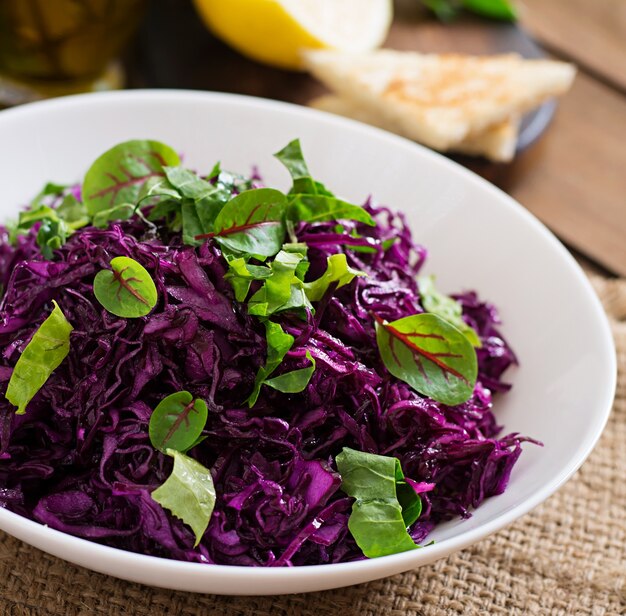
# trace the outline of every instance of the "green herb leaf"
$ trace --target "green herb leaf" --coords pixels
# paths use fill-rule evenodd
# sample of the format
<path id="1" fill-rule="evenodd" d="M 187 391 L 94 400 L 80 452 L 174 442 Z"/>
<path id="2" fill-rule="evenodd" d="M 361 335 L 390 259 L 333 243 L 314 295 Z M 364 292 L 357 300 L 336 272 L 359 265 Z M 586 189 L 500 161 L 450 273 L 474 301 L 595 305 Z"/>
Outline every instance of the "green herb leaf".
<path id="1" fill-rule="evenodd" d="M 213 232 L 204 234 L 195 238 L 215 237 L 222 246 L 234 252 L 268 257 L 277 254 L 284 240 L 285 234 L 285 228 L 284 217 L 286 205 L 286 197 L 278 190 L 266 188 L 260 188 L 243 192 L 232 199 L 224 206 L 215 219 Z"/>
<path id="2" fill-rule="evenodd" d="M 248 264 L 244 258 L 241 257 L 237 258 L 233 258 L 228 261 L 229 265 L 229 270 L 225 277 L 231 284 L 235 292 L 236 301 L 244 302 L 248 294 L 251 283 L 256 280 L 263 280 L 269 278 L 272 274 L 272 269 L 266 266 L 257 266 Z"/>
<path id="3" fill-rule="evenodd" d="M 65 195 L 60 205 L 55 210 L 58 217 L 66 222 L 68 226 L 71 230 L 75 230 L 87 225 L 90 221 L 85 205 L 77 199 L 72 193 Z"/>
<path id="4" fill-rule="evenodd" d="M 289 202 L 289 216 L 293 221 L 314 222 L 318 222 L 336 220 L 354 220 L 371 226 L 375 226 L 375 222 L 371 216 L 364 208 L 333 197 L 323 195 L 301 194 L 297 194 L 292 196 Z"/>
<path id="5" fill-rule="evenodd" d="M 180 519 L 192 529 L 196 539 L 194 547 L 198 545 L 208 526 L 215 505 L 216 497 L 215 489 L 211 472 L 200 463 L 184 454 L 169 448 L 166 453 L 174 459 L 173 471 L 168 479 L 158 488 L 151 493 L 152 498 L 164 508 L 169 510 L 176 517 Z"/>
<path id="6" fill-rule="evenodd" d="M 366 253 L 371 254 L 375 254 L 379 249 L 378 247 L 371 246 L 353 245 L 346 245 L 346 248 L 354 252 Z M 383 252 L 387 251 L 390 248 L 398 241 L 399 237 L 395 237 L 384 240 L 380 243 L 380 248 Z M 359 238 L 364 237 L 352 232 L 352 237 Z"/>
<path id="7" fill-rule="evenodd" d="M 402 318 L 391 323 L 387 322 L 376 316 L 376 334 L 379 351 L 385 365 L 391 374 L 407 383 L 420 393 L 442 403 L 449 405 L 461 404 L 469 399 L 473 392 L 477 376 L 477 363 L 476 352 L 464 334 L 446 321 L 434 314 L 423 313 Z"/>
<path id="8" fill-rule="evenodd" d="M 221 162 L 219 161 L 214 164 L 214 165 L 207 177 L 208 180 L 217 180 L 221 172 Z"/>
<path id="9" fill-rule="evenodd" d="M 45 383 L 53 372 L 63 361 L 69 352 L 70 344 L 70 334 L 73 329 L 55 300 L 54 307 L 51 313 L 44 321 L 35 333 L 25 348 L 16 364 L 9 382 L 6 394 L 7 400 L 17 408 L 16 414 L 24 414 L 28 404 Z"/>
<path id="10" fill-rule="evenodd" d="M 159 403 L 151 414 L 149 425 L 149 435 L 152 445 L 157 449 L 165 453 L 167 449 L 172 449 L 184 454 L 196 444 L 206 424 L 208 412 L 206 403 L 200 399 L 195 399 L 188 391 L 181 391 L 168 396 Z"/>
<path id="11" fill-rule="evenodd" d="M 299 265 L 305 257 L 298 253 L 291 253 L 281 250 L 270 265 L 271 275 L 265 278 L 263 285 L 250 299 L 248 305 L 248 312 L 253 315 L 267 317 L 277 312 L 293 309 L 304 309 L 312 307 L 306 295 L 303 282 L 296 274 Z"/>
<path id="12" fill-rule="evenodd" d="M 141 186 L 136 201 L 136 205 L 143 207 L 147 205 L 152 205 L 165 199 L 172 200 L 176 202 L 181 202 L 183 195 L 171 185 L 167 178 L 162 175 L 156 175 L 148 178 Z"/>
<path id="13" fill-rule="evenodd" d="M 46 196 L 61 196 L 68 187 L 67 185 L 63 185 L 49 182 L 43 188 L 31 202 L 29 207 L 34 208 L 40 204 Z"/>
<path id="14" fill-rule="evenodd" d="M 462 308 L 461 304 L 452 298 L 443 294 L 436 289 L 433 276 L 420 277 L 418 281 L 419 292 L 422 305 L 427 312 L 437 315 L 451 324 L 463 333 L 474 347 L 481 347 L 482 345 L 480 338 L 476 331 L 463 320 Z"/>
<path id="15" fill-rule="evenodd" d="M 364 272 L 351 268 L 347 263 L 346 254 L 339 253 L 332 255 L 327 258 L 327 268 L 325 273 L 318 279 L 304 284 L 304 289 L 307 296 L 310 301 L 320 301 L 332 283 L 338 288 L 350 283 L 356 276 L 367 276 Z"/>
<path id="16" fill-rule="evenodd" d="M 304 390 L 308 384 L 315 370 L 316 364 L 315 360 L 307 349 L 306 353 L 306 357 L 311 363 L 310 367 L 294 370 L 276 377 L 265 380 L 264 384 L 273 388 L 283 393 L 298 393 Z"/>
<path id="17" fill-rule="evenodd" d="M 319 186 L 324 192 L 329 193 L 322 185 L 316 185 L 310 174 L 302 152 L 301 145 L 299 139 L 295 139 L 274 155 L 288 170 L 293 180 L 293 186 L 290 193 L 297 193 L 316 194 Z"/>
<path id="18" fill-rule="evenodd" d="M 133 204 L 123 203 L 109 209 L 100 211 L 95 214 L 92 221 L 93 226 L 97 228 L 106 228 L 110 222 L 114 221 L 127 220 L 132 216 L 135 210 L 135 206 Z"/>
<path id="19" fill-rule="evenodd" d="M 37 242 L 45 259 L 51 259 L 54 250 L 62 246 L 73 231 L 89 223 L 89 219 L 83 205 L 71 194 L 67 194 L 60 205 L 56 208 L 40 204 L 20 213 L 14 234 L 16 236 L 25 233 L 36 223 L 41 223 L 37 235 Z M 47 185 L 61 189 L 65 187 L 55 185 Z"/>
<path id="20" fill-rule="evenodd" d="M 60 248 L 65 243 L 70 232 L 63 220 L 55 220 L 47 218 L 42 220 L 37 235 L 37 242 L 45 259 L 51 259 L 53 256 L 53 250 Z"/>
<path id="21" fill-rule="evenodd" d="M 180 159 L 174 150 L 161 142 L 146 140 L 135 140 L 118 144 L 101 155 L 92 165 L 85 176 L 81 193 L 88 212 L 92 216 L 103 210 L 109 210 L 117 205 L 125 203 L 137 203 L 142 186 L 149 179 L 165 175 L 164 166 L 176 166 L 180 164 Z"/>
<path id="22" fill-rule="evenodd" d="M 181 204 L 182 226 L 182 239 L 185 244 L 193 246 L 199 245 L 203 242 L 195 237 L 199 236 L 205 232 L 205 229 L 202 224 L 199 216 L 196 204 L 192 199 L 185 198 Z"/>
<path id="23" fill-rule="evenodd" d="M 20 212 L 17 225 L 19 230 L 26 231 L 32 227 L 36 223 L 47 219 L 55 221 L 61 220 L 55 209 L 45 205 L 40 205 L 40 206 Z"/>
<path id="24" fill-rule="evenodd" d="M 264 323 L 266 331 L 267 351 L 267 357 L 265 365 L 260 368 L 256 375 L 254 387 L 252 392 L 247 400 L 249 407 L 253 407 L 257 400 L 261 387 L 265 381 L 281 363 L 286 354 L 293 345 L 294 339 L 291 335 L 285 332 L 280 325 L 269 320 Z"/>
<path id="25" fill-rule="evenodd" d="M 161 200 L 152 207 L 147 217 L 149 221 L 157 221 L 164 218 L 170 220 L 166 220 L 166 225 L 173 231 L 179 231 L 182 226 L 182 221 L 181 200 L 169 199 L 170 198 Z"/>
<path id="26" fill-rule="evenodd" d="M 209 182 L 201 178 L 194 172 L 181 166 L 173 167 L 164 166 L 163 169 L 169 182 L 182 196 L 196 200 L 201 199 L 211 193 L 216 191 L 216 188 Z"/>
<path id="27" fill-rule="evenodd" d="M 407 527 L 414 523 L 421 513 L 421 499 L 405 481 L 399 460 L 395 458 L 357 451 L 349 448 L 344 448 L 336 458 L 337 467 L 342 479 L 341 490 L 355 499 L 348 523 L 349 530 L 366 557 L 371 558 L 412 550 L 418 548 L 407 532 Z"/>
<path id="28" fill-rule="evenodd" d="M 147 270 L 136 261 L 130 258 L 120 256 L 111 260 L 111 270 L 102 270 L 96 274 L 93 285 L 95 296 L 105 309 L 114 315 L 125 318 L 135 318 L 147 315 L 155 306 L 158 298 L 156 286 Z"/>

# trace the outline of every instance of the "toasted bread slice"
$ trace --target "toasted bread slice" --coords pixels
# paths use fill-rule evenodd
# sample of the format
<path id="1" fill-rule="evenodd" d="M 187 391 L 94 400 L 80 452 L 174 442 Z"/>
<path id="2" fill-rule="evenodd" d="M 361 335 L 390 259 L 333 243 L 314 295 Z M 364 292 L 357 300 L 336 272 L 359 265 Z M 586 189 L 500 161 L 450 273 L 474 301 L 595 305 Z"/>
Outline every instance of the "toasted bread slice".
<path id="1" fill-rule="evenodd" d="M 446 150 L 465 140 L 468 136 L 483 133 L 487 127 L 499 124 L 522 114 L 550 98 L 564 93 L 571 86 L 575 73 L 574 65 L 548 60 L 526 60 L 515 54 L 492 56 L 436 55 L 385 50 L 360 54 L 350 54 L 332 51 L 309 51 L 304 54 L 305 64 L 313 74 L 343 99 L 383 118 L 397 127 L 402 134 L 436 149 Z"/>
<path id="2" fill-rule="evenodd" d="M 510 119 L 489 127 L 481 133 L 469 136 L 459 143 L 450 146 L 450 151 L 466 154 L 483 156 L 495 162 L 508 162 L 514 157 L 517 140 L 519 123 L 518 119 Z M 395 125 L 380 114 L 362 108 L 357 105 L 338 96 L 326 95 L 309 102 L 310 106 L 325 111 L 360 121 L 405 136 L 401 126 Z"/>

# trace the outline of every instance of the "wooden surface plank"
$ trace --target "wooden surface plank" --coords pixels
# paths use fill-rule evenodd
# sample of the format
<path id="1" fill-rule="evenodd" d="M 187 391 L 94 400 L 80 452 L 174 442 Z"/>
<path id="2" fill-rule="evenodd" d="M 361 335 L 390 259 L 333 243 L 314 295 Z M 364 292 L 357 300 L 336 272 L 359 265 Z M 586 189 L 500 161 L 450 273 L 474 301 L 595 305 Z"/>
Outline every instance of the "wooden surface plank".
<path id="1" fill-rule="evenodd" d="M 557 53 L 572 59 L 626 91 L 626 0 L 522 0 L 521 5 L 521 23 L 539 41 Z"/>
<path id="2" fill-rule="evenodd" d="M 558 234 L 563 240 L 616 273 L 626 276 L 626 97 L 584 74 L 579 74 L 571 92 L 562 99 L 552 125 L 536 147 L 522 155 L 514 167 L 506 188 L 510 193 Z"/>

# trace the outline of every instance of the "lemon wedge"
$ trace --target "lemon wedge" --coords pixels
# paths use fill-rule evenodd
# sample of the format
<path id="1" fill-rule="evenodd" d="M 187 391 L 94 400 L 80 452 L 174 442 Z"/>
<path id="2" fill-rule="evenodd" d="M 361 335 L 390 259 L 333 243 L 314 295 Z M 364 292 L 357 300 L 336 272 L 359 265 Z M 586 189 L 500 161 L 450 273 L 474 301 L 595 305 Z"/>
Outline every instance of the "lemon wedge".
<path id="1" fill-rule="evenodd" d="M 393 15 L 392 0 L 194 0 L 199 14 L 210 29 L 220 38 L 243 54 L 255 60 L 283 68 L 292 69 L 302 69 L 301 49 L 334 49 L 349 52 L 367 51 L 380 46 L 386 37 Z"/>

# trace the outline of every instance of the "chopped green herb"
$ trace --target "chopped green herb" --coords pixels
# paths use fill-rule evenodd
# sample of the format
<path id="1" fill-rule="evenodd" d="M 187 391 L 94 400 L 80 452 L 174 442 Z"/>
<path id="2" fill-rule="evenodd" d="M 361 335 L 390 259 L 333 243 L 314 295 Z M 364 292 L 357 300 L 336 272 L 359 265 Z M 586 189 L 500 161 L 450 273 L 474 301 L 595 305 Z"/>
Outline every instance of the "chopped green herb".
<path id="1" fill-rule="evenodd" d="M 312 179 L 304 159 L 299 140 L 293 140 L 282 150 L 275 155 L 285 166 L 292 176 L 293 184 L 289 192 L 288 217 L 291 221 L 318 222 L 342 219 L 356 220 L 372 226 L 375 224 L 369 213 L 361 207 L 336 198 L 324 185 Z"/>
<path id="2" fill-rule="evenodd" d="M 208 526 L 216 502 L 216 494 L 211 471 L 195 460 L 176 450 L 169 449 L 165 452 L 174 459 L 173 469 L 169 478 L 158 488 L 151 493 L 152 498 L 164 508 L 169 510 L 176 517 L 180 519 L 192 529 L 195 535 L 195 547 L 199 544 Z"/>
<path id="3" fill-rule="evenodd" d="M 273 388 L 283 393 L 298 393 L 304 390 L 308 384 L 315 370 L 316 364 L 315 360 L 307 349 L 306 357 L 312 365 L 305 368 L 294 370 L 276 377 L 265 380 L 264 384 Z"/>
<path id="4" fill-rule="evenodd" d="M 216 191 L 216 188 L 209 182 L 201 178 L 194 172 L 181 166 L 173 167 L 164 166 L 163 169 L 168 180 L 171 186 L 175 188 L 182 196 L 195 200 L 199 200 L 211 193 Z"/>
<path id="5" fill-rule="evenodd" d="M 133 214 L 135 210 L 135 206 L 132 204 L 123 203 L 108 209 L 99 211 L 93 216 L 92 225 L 98 228 L 106 228 L 111 221 L 128 220 Z"/>
<path id="6" fill-rule="evenodd" d="M 243 257 L 228 259 L 229 269 L 225 277 L 231 284 L 235 292 L 235 297 L 237 301 L 244 302 L 249 292 L 251 283 L 256 280 L 263 280 L 269 278 L 272 274 L 272 268 L 265 266 L 257 266 L 248 264 Z"/>
<path id="7" fill-rule="evenodd" d="M 136 261 L 128 257 L 116 257 L 110 261 L 111 270 L 102 270 L 95 275 L 94 282 L 94 294 L 105 309 L 114 315 L 125 318 L 135 318 L 147 315 L 155 306 L 158 298 L 156 286 L 150 275 L 145 268 Z"/>
<path id="8" fill-rule="evenodd" d="M 260 392 L 261 387 L 269 376 L 273 373 L 280 364 L 287 353 L 292 347 L 294 340 L 293 336 L 285 332 L 280 325 L 269 320 L 264 323 L 266 331 L 267 351 L 267 357 L 265 365 L 260 368 L 257 373 L 253 390 L 247 401 L 250 408 L 254 406 Z"/>
<path id="9" fill-rule="evenodd" d="M 302 281 L 296 274 L 297 268 L 305 257 L 298 253 L 292 253 L 281 250 L 270 264 L 271 275 L 265 278 L 262 286 L 250 299 L 248 303 L 248 310 L 250 314 L 262 317 L 268 317 L 278 312 L 287 310 L 312 308 L 304 290 L 305 286 Z"/>
<path id="10" fill-rule="evenodd" d="M 461 304 L 452 298 L 443 294 L 436 289 L 433 276 L 426 276 L 420 278 L 418 282 L 420 297 L 423 307 L 427 312 L 438 315 L 443 319 L 447 321 L 463 333 L 474 347 L 481 347 L 482 345 L 480 338 L 475 330 L 464 321 L 463 317 Z"/>
<path id="11" fill-rule="evenodd" d="M 291 219 L 295 221 L 312 222 L 318 222 L 338 220 L 352 220 L 366 224 L 373 227 L 375 223 L 371 216 L 363 207 L 351 204 L 340 199 L 323 195 L 317 195 L 299 194 L 291 197 L 289 201 L 289 215 Z"/>
<path id="12" fill-rule="evenodd" d="M 35 333 L 23 351 L 15 366 L 7 388 L 6 399 L 17 408 L 16 414 L 24 414 L 28 404 L 45 383 L 53 372 L 63 361 L 69 352 L 70 344 L 70 334 L 73 328 L 66 318 L 56 301 L 52 301 L 54 308 Z"/>
<path id="13" fill-rule="evenodd" d="M 83 203 L 78 200 L 73 194 L 69 193 L 64 197 L 62 201 L 55 210 L 58 217 L 66 222 L 70 229 L 73 231 L 89 224 L 90 220 L 89 216 Z"/>
<path id="14" fill-rule="evenodd" d="M 321 184 L 317 184 L 312 178 L 310 174 L 302 152 L 301 145 L 299 139 L 295 139 L 274 155 L 287 169 L 292 177 L 293 185 L 290 194 L 317 194 L 319 187 L 323 188 L 323 193 L 330 194 Z"/>
<path id="15" fill-rule="evenodd" d="M 305 293 L 310 301 L 320 301 L 328 289 L 331 285 L 335 285 L 336 289 L 350 283 L 356 276 L 366 276 L 363 272 L 351 268 L 347 263 L 346 255 L 340 253 L 331 256 L 327 258 L 327 270 L 319 279 L 304 284 Z"/>
<path id="16" fill-rule="evenodd" d="M 31 202 L 30 205 L 31 209 L 36 207 L 47 197 L 55 196 L 56 197 L 61 196 L 68 187 L 67 185 L 63 185 L 49 182 L 45 184 L 43 188 Z"/>

